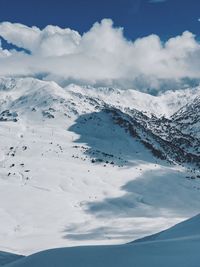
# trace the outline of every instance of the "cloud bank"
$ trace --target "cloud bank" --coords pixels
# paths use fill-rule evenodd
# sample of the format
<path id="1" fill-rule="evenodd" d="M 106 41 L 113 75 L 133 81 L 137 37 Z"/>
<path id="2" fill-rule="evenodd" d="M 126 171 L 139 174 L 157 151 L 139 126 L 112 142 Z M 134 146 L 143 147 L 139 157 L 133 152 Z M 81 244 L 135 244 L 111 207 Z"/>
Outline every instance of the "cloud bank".
<path id="1" fill-rule="evenodd" d="M 50 25 L 42 30 L 36 27 L 30 27 L 20 24 L 15 24 L 7 22 L 0 23 L 0 36 L 9 43 L 29 51 L 28 54 L 22 51 L 8 50 L 3 49 L 0 43 L 0 76 L 32 76 L 67 84 L 72 82 L 80 84 L 86 84 L 96 86 L 115 86 L 125 88 L 134 88 L 140 90 L 165 90 L 179 86 L 187 86 L 190 80 L 200 80 L 200 45 L 191 32 L 185 31 L 182 35 L 171 38 L 163 43 L 157 35 L 151 35 L 132 41 L 127 40 L 123 34 L 123 28 L 115 28 L 111 19 L 104 19 L 99 23 L 95 23 L 90 30 L 81 36 L 78 32 L 70 29 L 62 29 L 59 27 Z"/>

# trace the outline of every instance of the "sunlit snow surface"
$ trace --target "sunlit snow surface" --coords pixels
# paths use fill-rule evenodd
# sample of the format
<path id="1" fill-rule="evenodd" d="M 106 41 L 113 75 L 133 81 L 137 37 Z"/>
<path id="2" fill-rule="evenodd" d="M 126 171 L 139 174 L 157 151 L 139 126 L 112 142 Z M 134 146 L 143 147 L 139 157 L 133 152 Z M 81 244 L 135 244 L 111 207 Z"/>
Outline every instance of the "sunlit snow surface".
<path id="1" fill-rule="evenodd" d="M 128 242 L 165 229 L 199 212 L 200 194 L 200 179 L 185 179 L 188 174 L 186 168 L 176 165 L 171 165 L 152 156 L 151 152 L 119 126 L 115 124 L 106 113 L 101 111 L 101 107 L 108 103 L 122 110 L 126 107 L 135 108 L 148 114 L 163 115 L 170 116 L 200 93 L 197 87 L 193 93 L 189 90 L 167 93 L 159 97 L 155 97 L 131 90 L 82 88 L 73 84 L 63 89 L 53 82 L 44 82 L 34 79 L 8 79 L 2 78 L 0 84 L 0 92 L 1 112 L 9 109 L 10 113 L 4 113 L 0 122 L 0 240 L 0 250 L 27 255 L 31 253 L 51 248 L 84 245 L 118 244 Z M 153 248 L 147 245 L 136 244 L 132 253 L 132 245 L 116 247 L 104 247 L 92 248 L 102 260 L 108 260 L 113 249 L 118 256 L 118 249 L 124 255 L 121 260 L 127 259 L 128 255 L 134 253 L 138 255 L 144 250 L 151 254 Z M 66 261 L 80 250 L 85 255 L 94 253 L 87 248 L 68 249 L 63 249 L 51 252 L 66 255 Z M 168 243 L 164 243 L 163 250 L 167 249 Z M 118 257 L 109 260 L 118 262 Z M 74 256 L 74 261 L 79 259 Z M 156 242 L 155 247 L 160 245 Z"/>

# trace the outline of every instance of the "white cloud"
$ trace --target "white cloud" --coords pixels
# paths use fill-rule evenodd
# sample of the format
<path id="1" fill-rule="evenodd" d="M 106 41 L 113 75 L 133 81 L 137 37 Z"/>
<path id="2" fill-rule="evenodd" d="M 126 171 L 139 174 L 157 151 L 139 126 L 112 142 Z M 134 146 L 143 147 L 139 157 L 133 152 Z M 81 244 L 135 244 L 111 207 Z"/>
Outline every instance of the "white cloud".
<path id="1" fill-rule="evenodd" d="M 48 56 L 56 55 L 59 56 L 72 53 L 78 44 L 81 38 L 78 32 L 68 29 L 62 29 L 56 26 L 52 26 L 50 25 L 45 28 L 41 31 L 38 27 L 28 27 L 24 25 L 15 23 L 4 22 L 0 24 L 0 35 L 9 43 L 11 43 L 21 48 L 29 50 L 33 55 Z"/>
<path id="2" fill-rule="evenodd" d="M 30 55 L 21 52 L 13 51 L 9 52 L 9 57 L 1 57 L 0 62 L 0 75 L 27 75 L 31 76 L 43 74 L 45 79 L 51 79 L 63 82 L 74 82 L 95 85 L 102 85 L 126 87 L 133 87 L 144 90 L 148 88 L 160 89 L 169 86 L 181 86 L 182 80 L 200 79 L 200 64 L 199 60 L 200 52 L 200 46 L 193 34 L 187 31 L 181 35 L 170 39 L 164 44 L 157 35 L 152 35 L 138 39 L 132 42 L 125 39 L 122 28 L 114 28 L 112 21 L 108 19 L 104 19 L 99 23 L 95 23 L 90 30 L 81 36 L 77 32 L 70 29 L 64 29 L 54 26 L 48 26 L 42 30 L 36 27 L 31 28 L 20 24 L 14 24 L 6 22 L 0 24 L 0 35 L 8 42 L 31 51 Z"/>

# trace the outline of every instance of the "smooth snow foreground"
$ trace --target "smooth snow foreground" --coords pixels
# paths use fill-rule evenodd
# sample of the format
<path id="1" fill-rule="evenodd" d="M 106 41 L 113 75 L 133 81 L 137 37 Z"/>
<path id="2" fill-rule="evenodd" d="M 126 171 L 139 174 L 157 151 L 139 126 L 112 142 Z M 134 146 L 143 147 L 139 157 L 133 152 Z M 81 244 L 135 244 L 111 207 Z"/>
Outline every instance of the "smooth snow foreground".
<path id="1" fill-rule="evenodd" d="M 98 246 L 91 246 L 54 249 L 41 252 L 24 258 L 4 266 L 6 267 L 67 267 L 65 266 L 73 267 L 143 267 L 198 267 L 200 262 L 200 255 L 199 251 L 200 245 L 200 214 L 198 216 L 179 224 L 165 231 L 138 241 L 124 245 Z"/>

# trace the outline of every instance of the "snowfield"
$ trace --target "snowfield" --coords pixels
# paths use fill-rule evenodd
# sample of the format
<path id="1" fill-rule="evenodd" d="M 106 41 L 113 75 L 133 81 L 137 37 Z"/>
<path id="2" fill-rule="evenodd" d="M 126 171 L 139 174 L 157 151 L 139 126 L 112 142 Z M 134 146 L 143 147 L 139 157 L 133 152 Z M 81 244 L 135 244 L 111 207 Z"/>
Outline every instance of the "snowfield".
<path id="1" fill-rule="evenodd" d="M 162 266 L 181 267 L 197 267 L 200 260 L 199 248 L 200 242 L 200 215 L 177 225 L 168 230 L 142 240 L 124 245 L 98 246 L 92 246 L 68 248 L 62 248 L 44 251 L 21 259 L 5 266 L 8 267 L 50 267 L 57 266 L 62 267 L 66 266 L 75 267 L 91 267 L 95 266 L 100 267 L 122 267 L 120 266 L 127 267 L 133 266 L 140 267 L 146 267 L 153 266 L 158 267 Z"/>
<path id="2" fill-rule="evenodd" d="M 155 156 L 170 141 L 166 141 L 161 149 L 163 135 L 154 131 L 159 127 L 149 128 L 149 132 L 142 132 L 140 125 L 146 125 L 146 117 L 156 116 L 160 118 L 164 115 L 168 118 L 191 101 L 200 94 L 200 87 L 173 92 L 169 92 L 159 96 L 152 96 L 132 90 L 124 90 L 109 88 L 95 88 L 73 85 L 63 88 L 52 82 L 41 81 L 33 78 L 0 78 L 0 84 L 0 221 L 0 250 L 26 255 L 53 248 L 89 245 L 107 245 L 90 247 L 66 248 L 44 252 L 25 258 L 12 266 L 66 266 L 67 261 L 72 266 L 95 266 L 114 266 L 149 266 L 148 262 L 152 262 L 151 266 L 160 266 L 165 254 L 171 255 L 167 266 L 197 266 L 194 261 L 198 259 L 199 232 L 195 233 L 195 238 L 191 233 L 187 238 L 181 234 L 176 240 L 157 240 L 119 246 L 114 244 L 122 244 L 158 232 L 199 213 L 200 193 L 199 167 L 195 165 L 199 158 L 198 149 L 194 148 L 196 162 L 185 162 L 177 156 L 166 160 Z M 138 130 L 137 135 L 125 120 L 125 114 L 127 108 L 137 110 L 136 115 L 139 122 L 132 127 Z M 122 112 L 123 116 L 114 120 L 108 108 Z M 147 141 L 151 142 L 155 146 L 152 148 Z M 176 255 L 177 265 L 173 264 Z M 179 260 L 181 254 L 185 256 Z"/>

